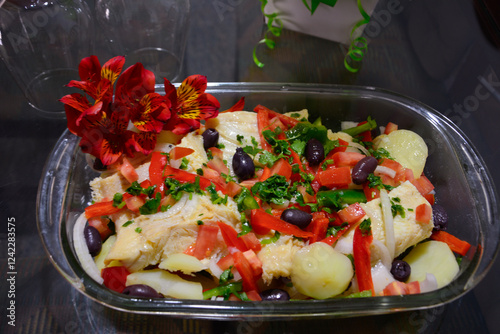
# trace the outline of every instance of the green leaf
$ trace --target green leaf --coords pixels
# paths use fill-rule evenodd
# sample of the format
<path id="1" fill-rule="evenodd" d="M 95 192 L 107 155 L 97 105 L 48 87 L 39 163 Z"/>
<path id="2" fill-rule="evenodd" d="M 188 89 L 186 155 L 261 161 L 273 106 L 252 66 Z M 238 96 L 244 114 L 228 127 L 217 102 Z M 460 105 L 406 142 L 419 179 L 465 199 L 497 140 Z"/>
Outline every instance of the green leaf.
<path id="1" fill-rule="evenodd" d="M 277 205 L 283 205 L 286 201 L 291 199 L 288 189 L 288 183 L 285 177 L 280 175 L 273 175 L 266 180 L 262 182 L 257 182 L 252 188 L 252 193 L 268 203 L 273 203 Z"/>

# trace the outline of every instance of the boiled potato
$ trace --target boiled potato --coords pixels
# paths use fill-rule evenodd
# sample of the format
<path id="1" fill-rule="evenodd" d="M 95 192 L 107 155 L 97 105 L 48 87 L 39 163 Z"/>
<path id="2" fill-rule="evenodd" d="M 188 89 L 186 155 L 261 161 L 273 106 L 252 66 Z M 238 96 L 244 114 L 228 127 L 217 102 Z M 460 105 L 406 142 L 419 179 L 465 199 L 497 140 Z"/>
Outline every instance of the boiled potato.
<path id="1" fill-rule="evenodd" d="M 459 266 L 453 253 L 447 244 L 443 242 L 431 240 L 417 245 L 404 259 L 411 267 L 411 274 L 408 281 L 417 281 L 421 282 L 425 280 L 427 273 L 432 274 L 436 277 L 438 288 L 445 286 L 451 282 L 457 274 L 459 270 Z"/>
<path id="2" fill-rule="evenodd" d="M 142 284 L 150 286 L 158 292 L 166 296 L 183 299 L 203 299 L 202 285 L 198 282 L 193 282 L 185 280 L 176 275 L 161 269 L 155 269 L 151 270 L 147 270 L 135 272 L 127 276 L 126 286 L 137 284 Z"/>
<path id="3" fill-rule="evenodd" d="M 159 268 L 171 271 L 180 271 L 186 274 L 190 274 L 204 270 L 206 267 L 202 262 L 195 257 L 182 253 L 178 253 L 170 255 L 164 260 L 159 264 Z"/>
<path id="4" fill-rule="evenodd" d="M 336 296 L 346 290 L 353 276 L 353 271 L 351 262 L 348 257 L 336 251 L 330 246 L 321 242 L 316 242 L 303 248 L 296 252 L 292 260 L 292 264 L 291 279 L 294 286 L 302 294 L 318 299 L 324 299 Z"/>
<path id="5" fill-rule="evenodd" d="M 377 149 L 382 148 L 386 149 L 395 160 L 400 163 L 403 167 L 411 169 L 415 178 L 421 177 L 424 168 L 428 154 L 428 149 L 426 144 L 422 138 L 414 132 L 409 130 L 396 130 L 389 134 L 375 140 L 376 145 L 375 146 Z"/>

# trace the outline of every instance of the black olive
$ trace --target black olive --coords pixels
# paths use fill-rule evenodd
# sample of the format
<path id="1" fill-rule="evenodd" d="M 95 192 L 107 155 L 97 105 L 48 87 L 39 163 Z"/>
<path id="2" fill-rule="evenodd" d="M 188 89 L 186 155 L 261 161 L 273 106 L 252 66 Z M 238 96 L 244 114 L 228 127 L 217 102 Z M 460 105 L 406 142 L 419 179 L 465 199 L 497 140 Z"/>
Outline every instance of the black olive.
<path id="1" fill-rule="evenodd" d="M 314 166 L 318 165 L 324 160 L 325 156 L 324 152 L 324 148 L 322 144 L 318 139 L 312 138 L 307 143 L 305 150 L 305 156 L 310 165 Z"/>
<path id="2" fill-rule="evenodd" d="M 271 289 L 260 292 L 261 299 L 264 301 L 286 301 L 290 300 L 290 297 L 287 291 L 280 289 Z"/>
<path id="3" fill-rule="evenodd" d="M 354 184 L 360 185 L 366 182 L 369 174 L 373 173 L 377 166 L 379 162 L 373 156 L 368 156 L 361 159 L 354 167 L 352 171 L 352 180 Z"/>
<path id="4" fill-rule="evenodd" d="M 107 170 L 107 166 L 102 163 L 102 160 L 98 159 L 100 158 L 95 158 L 93 165 L 93 169 L 95 169 L 97 171 L 103 171 Z"/>
<path id="5" fill-rule="evenodd" d="M 313 217 L 312 216 L 312 215 L 304 211 L 296 209 L 287 209 L 282 212 L 280 218 L 284 221 L 297 226 L 302 229 L 306 228 L 311 222 Z"/>
<path id="6" fill-rule="evenodd" d="M 434 228 L 434 230 L 446 230 L 448 222 L 448 216 L 446 211 L 441 205 L 435 204 L 432 208 L 433 212 Z"/>
<path id="7" fill-rule="evenodd" d="M 409 277 L 411 273 L 411 269 L 410 265 L 406 262 L 402 260 L 394 260 L 392 264 L 390 272 L 396 280 L 403 282 L 407 280 Z"/>
<path id="8" fill-rule="evenodd" d="M 211 147 L 215 147 L 218 143 L 219 139 L 219 132 L 215 129 L 209 128 L 204 131 L 202 135 L 203 139 L 203 141 L 204 149 L 207 150 Z"/>
<path id="9" fill-rule="evenodd" d="M 254 163 L 252 159 L 248 154 L 244 152 L 242 148 L 238 147 L 234 155 L 232 160 L 233 170 L 236 175 L 242 180 L 246 180 L 247 179 L 252 178 L 255 172 L 255 168 Z"/>
<path id="10" fill-rule="evenodd" d="M 84 235 L 89 252 L 92 256 L 96 256 L 100 251 L 102 247 L 102 241 L 99 233 L 97 229 L 92 226 L 86 226 L 84 230 Z"/>
<path id="11" fill-rule="evenodd" d="M 132 296 L 136 297 L 149 298 L 161 298 L 161 296 L 156 290 L 151 287 L 147 285 L 141 284 L 134 284 L 136 285 L 132 285 L 125 287 L 125 288 L 122 292 L 123 294 Z"/>

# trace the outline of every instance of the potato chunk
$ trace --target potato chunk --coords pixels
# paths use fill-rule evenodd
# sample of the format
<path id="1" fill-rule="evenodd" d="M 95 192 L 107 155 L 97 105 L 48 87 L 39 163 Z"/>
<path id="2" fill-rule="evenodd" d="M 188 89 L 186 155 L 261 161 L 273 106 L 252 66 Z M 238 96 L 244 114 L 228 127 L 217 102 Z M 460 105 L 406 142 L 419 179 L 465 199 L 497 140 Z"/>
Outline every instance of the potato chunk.
<path id="1" fill-rule="evenodd" d="M 351 262 L 348 257 L 336 251 L 330 246 L 322 242 L 319 242 L 306 246 L 295 253 L 292 262 L 291 280 L 298 291 L 303 294 L 318 299 L 324 299 L 336 296 L 346 290 L 353 276 L 353 271 Z"/>

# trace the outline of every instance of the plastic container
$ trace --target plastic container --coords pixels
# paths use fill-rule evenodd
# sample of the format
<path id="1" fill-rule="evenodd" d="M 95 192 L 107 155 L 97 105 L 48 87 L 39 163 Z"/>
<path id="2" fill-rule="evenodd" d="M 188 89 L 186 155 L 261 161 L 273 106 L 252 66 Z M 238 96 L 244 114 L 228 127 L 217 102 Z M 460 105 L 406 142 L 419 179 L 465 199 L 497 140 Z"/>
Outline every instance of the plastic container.
<path id="1" fill-rule="evenodd" d="M 434 110 L 414 100 L 383 90 L 367 87 L 296 84 L 228 83 L 209 84 L 207 91 L 217 97 L 221 103 L 221 110 L 230 107 L 244 95 L 246 110 L 252 110 L 258 103 L 280 112 L 285 112 L 307 108 L 311 115 L 311 119 L 321 115 L 323 124 L 334 130 L 339 130 L 341 120 L 362 121 L 371 115 L 381 126 L 391 121 L 403 128 L 418 132 L 429 146 L 429 153 L 425 173 L 435 186 L 438 202 L 447 209 L 449 216 L 449 232 L 473 245 L 462 261 L 459 274 L 451 284 L 433 292 L 415 295 L 362 298 L 296 301 L 279 303 L 273 302 L 249 302 L 181 300 L 169 299 L 151 300 L 140 300 L 116 293 L 95 282 L 82 270 L 72 248 L 72 230 L 76 218 L 90 202 L 89 181 L 97 175 L 87 164 L 78 146 L 79 138 L 65 130 L 49 157 L 40 183 L 37 204 L 38 227 L 43 243 L 52 262 L 59 271 L 78 291 L 102 304 L 115 309 L 129 312 L 212 319 L 275 319 L 317 317 L 347 317 L 388 313 L 436 307 L 457 299 L 472 289 L 486 275 L 498 251 L 500 236 L 500 225 L 498 209 L 498 198 L 491 178 L 483 161 L 472 144 L 454 124 Z M 158 86 L 158 92 L 163 91 L 163 87 Z"/>

